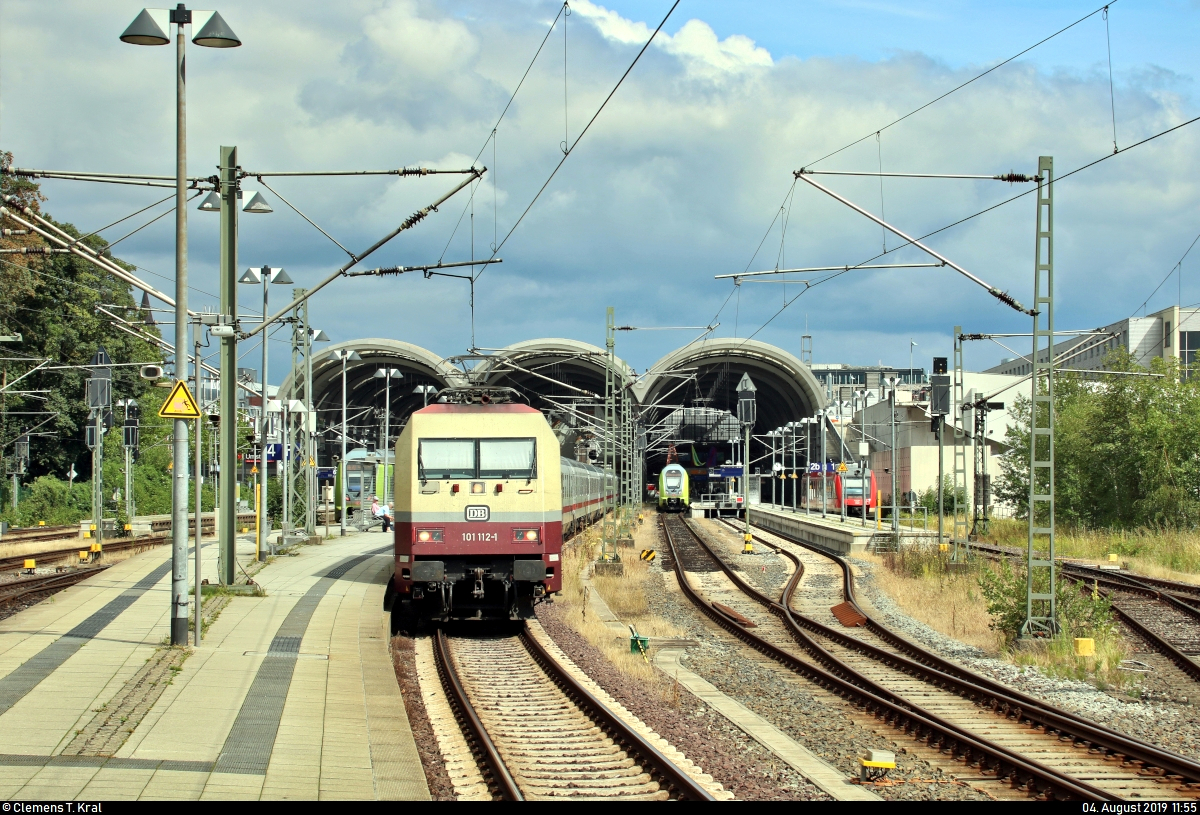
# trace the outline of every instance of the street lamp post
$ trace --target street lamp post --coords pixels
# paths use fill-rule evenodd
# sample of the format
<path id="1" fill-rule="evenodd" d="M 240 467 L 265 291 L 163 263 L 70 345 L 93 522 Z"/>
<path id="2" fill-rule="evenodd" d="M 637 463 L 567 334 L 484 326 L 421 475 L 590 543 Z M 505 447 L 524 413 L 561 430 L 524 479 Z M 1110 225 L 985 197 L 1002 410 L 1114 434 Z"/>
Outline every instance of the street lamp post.
<path id="1" fill-rule="evenodd" d="M 423 408 L 428 406 L 428 399 L 430 395 L 437 393 L 437 389 L 435 386 L 426 384 L 416 386 L 413 392 L 416 393 L 422 394 L 423 398 Z"/>
<path id="2" fill-rule="evenodd" d="M 260 438 L 259 473 L 260 491 L 257 509 L 259 516 L 257 548 L 260 558 L 267 549 L 267 541 L 270 531 L 270 524 L 268 518 L 268 449 L 269 443 L 267 430 L 268 424 L 268 339 L 270 331 L 263 331 L 260 380 L 261 385 L 260 392 L 261 407 L 260 412 Z M 283 268 L 264 266 L 258 268 L 252 267 L 246 269 L 239 279 L 238 283 L 249 284 L 262 283 L 263 307 L 263 316 L 264 322 L 268 316 L 269 284 L 289 284 L 294 283 Z"/>
<path id="3" fill-rule="evenodd" d="M 820 463 L 821 481 L 822 518 L 827 517 L 827 484 L 826 461 L 826 431 L 825 423 L 827 420 L 827 410 L 820 410 L 818 413 L 821 459 Z"/>
<path id="4" fill-rule="evenodd" d="M 382 452 L 383 458 L 383 479 L 382 498 L 385 508 L 387 504 L 388 489 L 390 438 L 390 383 L 393 378 L 402 380 L 403 374 L 400 369 L 390 368 L 381 368 L 376 370 L 373 378 L 382 378 L 385 382 L 385 402 Z"/>
<path id="5" fill-rule="evenodd" d="M 176 85 L 176 185 L 175 218 L 176 227 L 175 326 L 175 379 L 180 382 L 186 378 L 186 360 L 188 315 L 187 292 L 186 133 L 185 26 L 192 23 L 192 12 L 181 4 L 167 13 L 162 10 L 143 9 L 119 39 L 137 45 L 166 45 L 171 42 L 167 32 L 172 24 L 177 27 L 175 71 Z M 172 551 L 172 600 L 171 641 L 173 645 L 187 645 L 187 587 L 188 429 L 187 420 L 175 419 L 173 428 Z M 195 44 L 206 47 L 226 48 L 241 46 L 240 41 L 217 12 L 213 12 L 192 39 Z"/>
<path id="6" fill-rule="evenodd" d="M 348 482 L 347 435 L 347 363 L 351 361 L 361 361 L 361 357 L 356 351 L 348 349 L 337 349 L 332 354 L 342 362 L 342 401 L 341 424 L 341 447 L 339 484 L 341 496 L 339 504 L 340 528 L 340 534 L 343 538 L 346 534 L 346 516 Z"/>

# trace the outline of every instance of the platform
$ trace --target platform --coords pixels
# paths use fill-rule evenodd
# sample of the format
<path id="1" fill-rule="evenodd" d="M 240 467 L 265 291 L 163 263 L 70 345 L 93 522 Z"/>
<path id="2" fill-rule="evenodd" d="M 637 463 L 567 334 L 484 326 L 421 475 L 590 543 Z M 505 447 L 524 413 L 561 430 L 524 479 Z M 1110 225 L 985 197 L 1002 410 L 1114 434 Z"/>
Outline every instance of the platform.
<path id="1" fill-rule="evenodd" d="M 874 517 L 868 518 L 865 526 L 859 516 L 847 516 L 843 522 L 841 514 L 827 513 L 823 518 L 819 511 L 806 513 L 802 510 L 781 509 L 768 505 L 755 505 L 750 508 L 750 518 L 752 523 L 768 530 L 794 537 L 837 554 L 848 554 L 862 552 L 885 543 L 892 544 L 892 531 L 886 521 L 882 528 L 877 530 Z M 900 526 L 900 545 L 920 541 L 937 541 L 936 531 L 929 532 Z"/>
<path id="2" fill-rule="evenodd" d="M 133 557 L 0 623 L 0 796 L 6 799 L 429 799 L 428 790 L 389 655 L 387 622 L 382 608 L 385 582 L 392 564 L 389 536 L 374 532 L 299 548 L 297 556 L 278 558 L 255 575 L 267 597 L 230 597 L 198 648 L 189 652 L 163 647 L 169 628 L 169 553 L 165 546 Z M 216 545 L 204 542 L 202 569 L 214 574 Z"/>

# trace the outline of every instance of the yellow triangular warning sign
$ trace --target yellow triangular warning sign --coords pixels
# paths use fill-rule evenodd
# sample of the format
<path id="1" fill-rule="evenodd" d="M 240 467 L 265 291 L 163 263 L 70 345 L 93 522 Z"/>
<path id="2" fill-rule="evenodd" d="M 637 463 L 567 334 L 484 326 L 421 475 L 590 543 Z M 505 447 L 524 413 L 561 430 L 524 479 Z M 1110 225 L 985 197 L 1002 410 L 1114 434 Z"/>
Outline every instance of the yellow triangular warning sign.
<path id="1" fill-rule="evenodd" d="M 259 472 L 257 466 L 252 466 L 251 470 L 251 474 L 256 474 Z"/>
<path id="2" fill-rule="evenodd" d="M 199 419 L 201 415 L 196 402 L 185 381 L 177 381 L 170 394 L 158 412 L 158 417 L 176 419 Z"/>

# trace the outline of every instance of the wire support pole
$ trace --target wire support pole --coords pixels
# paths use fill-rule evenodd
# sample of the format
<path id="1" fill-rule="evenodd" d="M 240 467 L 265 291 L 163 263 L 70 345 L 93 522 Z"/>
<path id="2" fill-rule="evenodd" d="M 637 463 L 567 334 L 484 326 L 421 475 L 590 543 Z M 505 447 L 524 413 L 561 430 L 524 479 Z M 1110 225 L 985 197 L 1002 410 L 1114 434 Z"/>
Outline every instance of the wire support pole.
<path id="1" fill-rule="evenodd" d="M 832 197 L 855 211 L 887 229 L 910 244 L 919 248 L 982 287 L 1003 303 L 1022 313 L 1033 315 L 1033 311 L 1026 308 L 1006 292 L 992 286 L 936 251 L 866 210 L 803 174 L 797 171 L 795 177 Z"/>
<path id="2" fill-rule="evenodd" d="M 1028 515 L 1028 540 L 1026 560 L 1026 618 L 1021 630 L 1022 638 L 1051 637 L 1058 633 L 1055 592 L 1054 419 L 1053 206 L 1053 158 L 1045 155 L 1039 158 L 1039 180 L 1037 194 L 1032 359 Z"/>
<path id="3" fill-rule="evenodd" d="M 397 227 L 363 252 L 355 256 L 344 265 L 309 289 L 301 296 L 302 300 L 306 300 L 339 277 L 343 276 L 355 265 L 404 231 L 408 230 L 422 221 L 432 212 L 436 211 L 439 206 L 476 180 L 481 178 L 486 168 L 471 171 L 471 176 L 464 180 L 434 202 L 408 217 Z M 252 330 L 241 335 L 240 339 L 248 339 L 265 330 L 271 324 L 285 317 L 301 304 L 301 299 L 297 299 Z"/>

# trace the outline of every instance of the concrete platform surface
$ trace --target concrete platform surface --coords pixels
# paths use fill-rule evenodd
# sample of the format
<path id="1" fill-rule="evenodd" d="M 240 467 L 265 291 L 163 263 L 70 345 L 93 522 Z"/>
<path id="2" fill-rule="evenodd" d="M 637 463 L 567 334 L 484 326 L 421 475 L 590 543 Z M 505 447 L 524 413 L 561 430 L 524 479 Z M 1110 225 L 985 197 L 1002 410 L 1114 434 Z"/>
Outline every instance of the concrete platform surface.
<path id="1" fill-rule="evenodd" d="M 137 555 L 0 623 L 0 797 L 8 800 L 175 799 L 429 799 L 429 793 L 390 658 L 383 594 L 392 563 L 389 534 L 369 533 L 300 548 L 295 556 L 282 556 L 254 575 L 267 597 L 230 597 L 197 649 L 165 649 L 169 609 L 169 550 L 164 547 Z M 215 575 L 215 543 L 202 546 L 205 573 Z"/>

